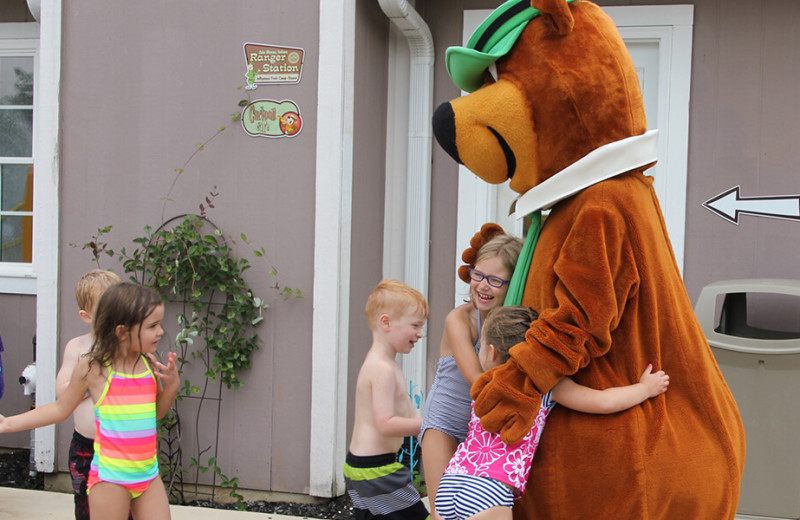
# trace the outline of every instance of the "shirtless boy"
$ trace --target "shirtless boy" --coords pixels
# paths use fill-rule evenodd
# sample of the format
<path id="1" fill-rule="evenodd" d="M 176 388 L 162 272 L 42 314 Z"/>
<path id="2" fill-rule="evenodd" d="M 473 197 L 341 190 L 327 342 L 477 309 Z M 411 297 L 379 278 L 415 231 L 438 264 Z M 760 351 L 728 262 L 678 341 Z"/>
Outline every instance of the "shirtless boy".
<path id="1" fill-rule="evenodd" d="M 373 341 L 359 372 L 356 388 L 354 427 L 344 469 L 346 488 L 355 508 L 357 519 L 427 519 L 429 514 L 412 482 L 410 470 L 397 461 L 397 453 L 401 447 L 404 437 L 416 435 L 420 428 L 421 418 L 412 407 L 403 373 L 396 359 L 397 354 L 408 354 L 423 335 L 423 329 L 428 313 L 428 305 L 421 293 L 395 280 L 382 280 L 367 300 L 366 317 L 373 336 Z"/>
<path id="2" fill-rule="evenodd" d="M 81 320 L 90 327 L 90 332 L 70 340 L 65 347 L 61 366 L 57 375 L 56 384 L 57 397 L 61 395 L 69 385 L 73 371 L 82 356 L 90 351 L 94 339 L 91 329 L 99 300 L 103 293 L 111 286 L 122 281 L 119 276 L 108 270 L 95 269 L 82 277 L 76 285 L 75 294 Z M 86 396 L 73 413 L 74 431 L 69 450 L 69 467 L 73 485 L 76 520 L 89 520 L 89 509 L 87 491 L 87 484 L 89 471 L 94 452 L 95 418 L 92 399 Z"/>

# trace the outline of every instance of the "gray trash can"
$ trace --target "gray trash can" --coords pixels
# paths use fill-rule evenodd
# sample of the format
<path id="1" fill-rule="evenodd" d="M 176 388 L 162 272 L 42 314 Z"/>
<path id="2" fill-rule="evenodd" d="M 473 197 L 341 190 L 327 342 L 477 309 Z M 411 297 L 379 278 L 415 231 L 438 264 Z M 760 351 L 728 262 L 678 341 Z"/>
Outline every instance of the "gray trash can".
<path id="1" fill-rule="evenodd" d="M 747 451 L 737 519 L 770 520 L 800 519 L 800 280 L 748 279 L 716 282 L 703 288 L 695 306 L 695 312 L 739 408 L 745 427 Z"/>

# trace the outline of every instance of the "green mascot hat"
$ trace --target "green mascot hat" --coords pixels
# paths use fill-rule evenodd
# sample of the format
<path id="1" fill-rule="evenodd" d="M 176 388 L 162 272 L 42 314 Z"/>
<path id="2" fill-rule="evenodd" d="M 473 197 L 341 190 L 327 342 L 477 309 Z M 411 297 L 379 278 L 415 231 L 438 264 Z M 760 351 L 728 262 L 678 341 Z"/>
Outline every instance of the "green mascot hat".
<path id="1" fill-rule="evenodd" d="M 467 92 L 473 92 L 481 86 L 487 68 L 501 57 L 507 54 L 529 22 L 540 14 L 539 10 L 531 7 L 530 0 L 509 0 L 493 11 L 471 36 L 466 47 L 449 47 L 446 52 L 446 67 L 451 78 L 456 86 Z"/>

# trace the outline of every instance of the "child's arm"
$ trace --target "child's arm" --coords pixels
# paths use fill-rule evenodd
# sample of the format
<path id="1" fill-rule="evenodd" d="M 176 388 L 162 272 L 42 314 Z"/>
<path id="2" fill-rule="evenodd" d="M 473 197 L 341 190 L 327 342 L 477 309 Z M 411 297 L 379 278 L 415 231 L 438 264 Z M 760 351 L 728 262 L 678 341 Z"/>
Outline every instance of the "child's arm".
<path id="1" fill-rule="evenodd" d="M 396 410 L 395 397 L 397 389 L 396 384 L 396 374 L 391 366 L 382 363 L 371 366 L 370 375 L 372 392 L 372 411 L 376 430 L 382 437 L 404 437 L 418 434 L 421 426 L 421 418 L 412 408 L 409 401 L 405 411 Z"/>
<path id="2" fill-rule="evenodd" d="M 622 387 L 615 387 L 602 390 L 592 389 L 578 384 L 568 378 L 562 379 L 552 390 L 552 397 L 558 403 L 570 409 L 585 413 L 604 414 L 610 414 L 625 410 L 641 403 L 647 399 L 665 393 L 669 384 L 669 377 L 663 370 L 652 374 L 652 365 L 648 365 L 640 378 L 639 383 Z"/>
<path id="3" fill-rule="evenodd" d="M 180 383 L 180 377 L 177 370 L 177 354 L 171 351 L 167 355 L 167 364 L 165 365 L 159 362 L 153 354 L 147 354 L 154 368 L 153 372 L 155 376 L 162 384 L 157 384 L 158 392 L 156 402 L 157 419 L 160 419 L 166 415 L 174 402 L 178 392 Z"/>
<path id="4" fill-rule="evenodd" d="M 458 367 L 467 382 L 471 385 L 483 372 L 470 334 L 469 315 L 465 306 L 461 306 L 451 311 L 445 319 L 445 326 L 441 342 L 441 351 L 451 351 Z"/>
<path id="5" fill-rule="evenodd" d="M 56 401 L 48 403 L 27 412 L 18 415 L 7 417 L 0 416 L 0 433 L 6 433 L 22 431 L 46 426 L 60 422 L 68 418 L 83 399 L 89 389 L 88 382 L 88 359 L 84 358 L 79 361 L 74 370 L 68 386 L 62 395 L 58 397 Z"/>

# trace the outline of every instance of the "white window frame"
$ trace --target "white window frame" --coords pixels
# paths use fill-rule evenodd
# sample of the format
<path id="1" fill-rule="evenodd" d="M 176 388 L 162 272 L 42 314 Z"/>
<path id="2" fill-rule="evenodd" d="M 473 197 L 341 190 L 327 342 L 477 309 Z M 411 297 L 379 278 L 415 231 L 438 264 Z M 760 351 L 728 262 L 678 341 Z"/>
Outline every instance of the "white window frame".
<path id="1" fill-rule="evenodd" d="M 34 136 L 35 134 L 36 102 L 38 95 L 37 83 L 39 72 L 39 23 L 2 23 L 0 27 L 0 57 L 10 56 L 33 57 L 34 63 Z M 33 263 L 13 262 L 0 262 L 0 293 L 11 294 L 36 294 L 35 244 L 34 246 Z M 35 157 L 21 157 L 7 158 L 4 163 L 20 163 L 24 164 L 35 163 Z M 34 170 L 34 204 L 37 198 L 36 181 L 38 173 Z M 36 240 L 36 233 L 34 229 L 34 243 Z M 36 214 L 35 208 L 32 214 Z"/>

